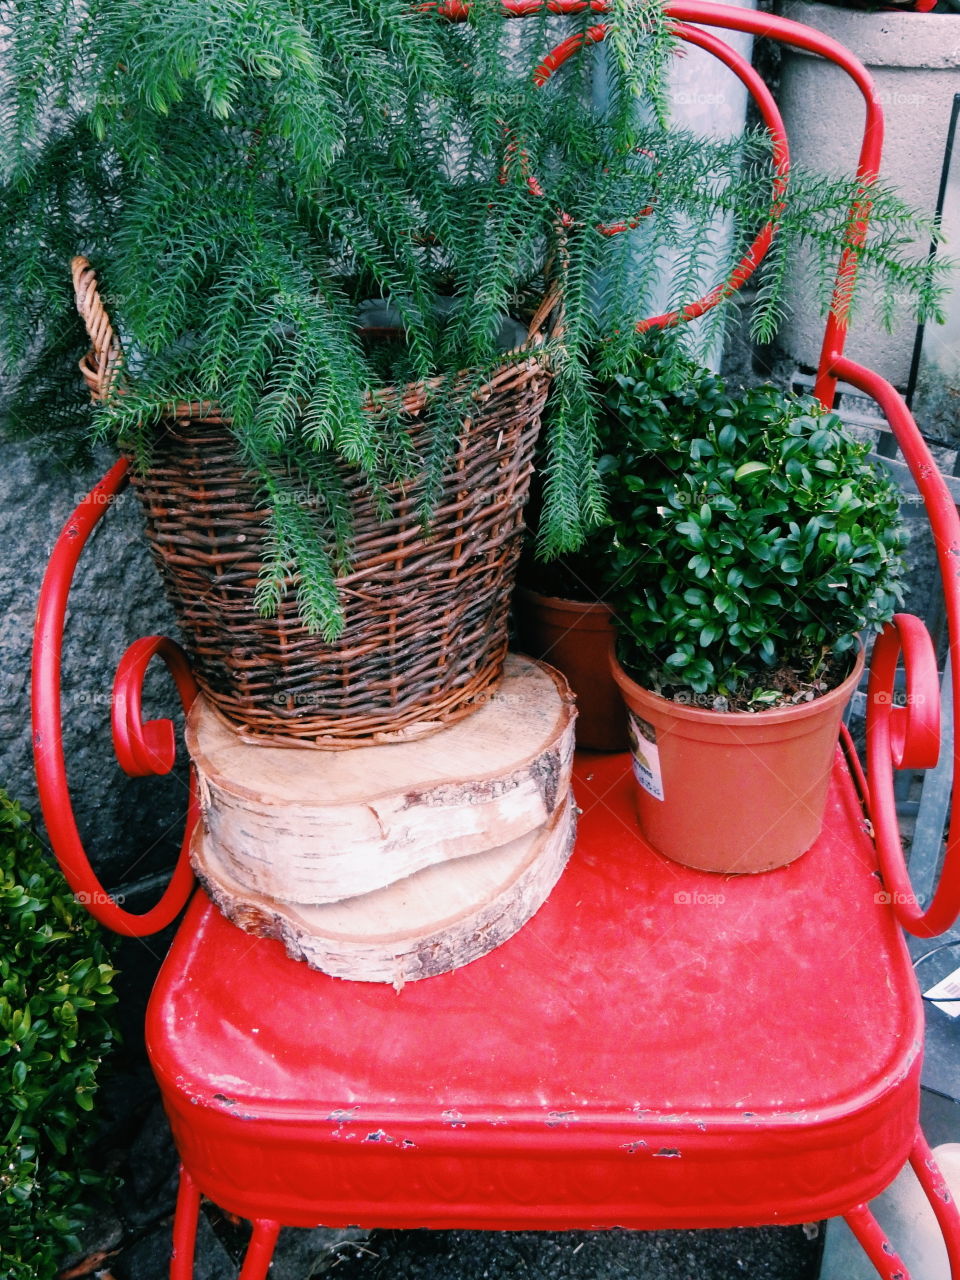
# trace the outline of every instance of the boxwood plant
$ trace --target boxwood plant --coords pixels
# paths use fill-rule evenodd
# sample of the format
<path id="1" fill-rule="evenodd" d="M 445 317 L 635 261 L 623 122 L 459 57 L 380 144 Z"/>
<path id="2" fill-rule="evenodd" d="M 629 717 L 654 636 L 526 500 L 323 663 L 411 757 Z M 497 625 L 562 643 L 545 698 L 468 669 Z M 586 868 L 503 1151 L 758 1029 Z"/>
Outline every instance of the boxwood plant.
<path id="1" fill-rule="evenodd" d="M 45 858 L 24 810 L 0 791 L 0 1236 L 5 1280 L 53 1280 L 68 1249 L 78 1247 L 75 1233 L 84 1215 L 83 1203 L 89 1184 L 99 1180 L 85 1159 L 93 1129 L 91 1114 L 102 1060 L 117 1036 L 108 1008 L 117 1001 L 111 986 L 114 974 L 93 919 L 65 889 L 59 873 Z"/>
<path id="2" fill-rule="evenodd" d="M 867 458 L 868 449 L 812 397 L 788 395 L 768 384 L 734 397 L 718 376 L 682 360 L 665 362 L 653 354 L 641 358 L 633 375 L 618 377 L 606 397 L 606 470 L 612 523 L 608 531 L 607 593 L 618 614 L 620 659 L 633 677 L 656 692 L 720 709 L 751 709 L 809 698 L 839 682 L 848 673 L 861 632 L 879 629 L 901 601 L 902 550 L 905 539 L 895 483 Z"/>

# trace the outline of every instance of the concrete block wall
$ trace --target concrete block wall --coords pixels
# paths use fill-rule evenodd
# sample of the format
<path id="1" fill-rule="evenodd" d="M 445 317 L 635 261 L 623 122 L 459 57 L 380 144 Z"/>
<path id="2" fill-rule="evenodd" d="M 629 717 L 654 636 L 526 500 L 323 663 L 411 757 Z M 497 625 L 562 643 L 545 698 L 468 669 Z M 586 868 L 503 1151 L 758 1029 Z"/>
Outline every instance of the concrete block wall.
<path id="1" fill-rule="evenodd" d="M 865 64 L 875 84 L 886 123 L 881 176 L 911 204 L 932 218 L 935 210 L 954 93 L 960 92 L 960 14 L 873 13 L 803 0 L 782 0 L 777 9 L 783 16 L 805 24 L 839 41 Z M 838 176 L 854 174 L 866 112 L 860 91 L 842 70 L 804 51 L 786 50 L 783 57 L 778 98 L 787 128 L 793 162 L 808 170 Z M 915 337 L 915 322 L 906 306 L 901 307 L 895 331 L 888 334 L 880 323 L 878 301 L 864 296 L 850 331 L 847 353 L 901 387 L 907 382 Z M 800 278 L 788 297 L 790 313 L 778 340 L 799 364 L 814 367 L 818 362 L 824 322 L 808 279 Z M 921 255 L 927 251 L 928 240 L 916 246 Z"/>

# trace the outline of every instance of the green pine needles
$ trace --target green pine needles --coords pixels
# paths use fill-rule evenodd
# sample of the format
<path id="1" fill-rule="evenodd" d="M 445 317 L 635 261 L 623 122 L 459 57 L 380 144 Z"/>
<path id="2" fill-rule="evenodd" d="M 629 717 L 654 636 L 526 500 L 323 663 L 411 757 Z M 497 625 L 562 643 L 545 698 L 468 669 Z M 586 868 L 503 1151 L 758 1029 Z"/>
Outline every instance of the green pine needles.
<path id="1" fill-rule="evenodd" d="M 291 565 L 299 567 L 301 609 L 310 627 L 332 636 L 341 624 L 334 577 L 350 556 L 350 527 L 337 466 L 359 467 L 376 495 L 391 481 L 425 477 L 424 521 L 471 391 L 503 360 L 504 317 L 526 321 L 552 285 L 560 289 L 564 311 L 544 350 L 556 373 L 545 450 L 543 549 L 550 555 L 575 547 L 603 510 L 595 466 L 596 381 L 629 369 L 634 323 L 650 312 L 666 249 L 674 255 L 672 306 L 692 301 L 711 248 L 705 231 L 721 212 L 736 215 L 731 255 L 739 256 L 772 207 L 770 147 L 763 134 L 717 144 L 672 129 L 664 117 L 664 79 L 674 43 L 658 0 L 612 0 L 611 37 L 599 49 L 585 38 L 596 14 L 506 20 L 496 0 L 476 0 L 465 23 L 446 21 L 432 6 L 394 0 L 0 0 L 0 235 L 0 359 L 14 387 L 11 411 L 18 430 L 75 445 L 91 429 L 74 364 L 86 345 L 74 313 L 68 262 L 78 252 L 91 260 L 125 353 L 122 395 L 96 411 L 93 428 L 148 457 L 151 435 L 171 400 L 214 400 L 230 415 L 239 453 L 260 483 L 273 551 L 259 598 L 265 611 L 276 607 Z M 755 325 L 762 334 L 775 327 L 790 255 L 803 238 L 836 254 L 852 184 L 794 179 L 791 200 L 761 287 Z M 938 284 L 905 247 L 917 224 L 893 196 L 877 193 L 866 263 L 894 292 L 913 291 L 924 314 L 937 310 Z M 437 379 L 429 447 L 416 457 L 399 410 L 367 411 L 369 393 L 385 383 Z M 386 300 L 405 337 L 390 361 L 361 338 L 359 317 L 369 300 Z M 531 72 L 559 41 L 579 32 L 585 43 L 540 87 Z M 293 478 L 319 496 L 308 508 L 280 500 Z M 607 93 L 603 110 L 596 106 L 595 75 L 602 62 Z M 623 220 L 638 226 L 616 237 L 605 232 Z"/>

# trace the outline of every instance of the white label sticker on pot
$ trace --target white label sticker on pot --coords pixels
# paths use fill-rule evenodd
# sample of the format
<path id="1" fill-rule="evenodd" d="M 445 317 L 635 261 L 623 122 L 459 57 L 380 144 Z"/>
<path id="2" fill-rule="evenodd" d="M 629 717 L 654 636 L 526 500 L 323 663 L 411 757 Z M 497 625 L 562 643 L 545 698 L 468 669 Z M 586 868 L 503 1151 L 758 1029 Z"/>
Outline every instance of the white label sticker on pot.
<path id="1" fill-rule="evenodd" d="M 656 735 L 656 731 L 653 725 L 631 712 L 629 716 L 629 731 L 634 775 L 639 785 L 655 799 L 663 800 L 664 796 L 661 767 Z"/>

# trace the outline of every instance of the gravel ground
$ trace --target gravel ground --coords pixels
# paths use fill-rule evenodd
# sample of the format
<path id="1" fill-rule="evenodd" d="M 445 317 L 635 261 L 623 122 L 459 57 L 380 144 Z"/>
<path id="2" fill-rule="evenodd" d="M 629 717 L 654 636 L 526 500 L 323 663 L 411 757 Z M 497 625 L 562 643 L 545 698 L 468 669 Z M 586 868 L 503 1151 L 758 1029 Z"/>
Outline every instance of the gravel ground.
<path id="1" fill-rule="evenodd" d="M 816 1276 L 816 1243 L 807 1240 L 801 1227 L 734 1231 L 672 1232 L 625 1232 L 516 1233 L 434 1232 L 377 1233 L 362 1250 L 346 1246 L 335 1274 L 343 1280 L 367 1280 L 374 1277 L 408 1280 L 457 1276 L 470 1279 L 509 1277 L 521 1280 L 602 1280 L 628 1277 L 664 1280 L 729 1280 L 747 1276 L 760 1280 Z"/>

